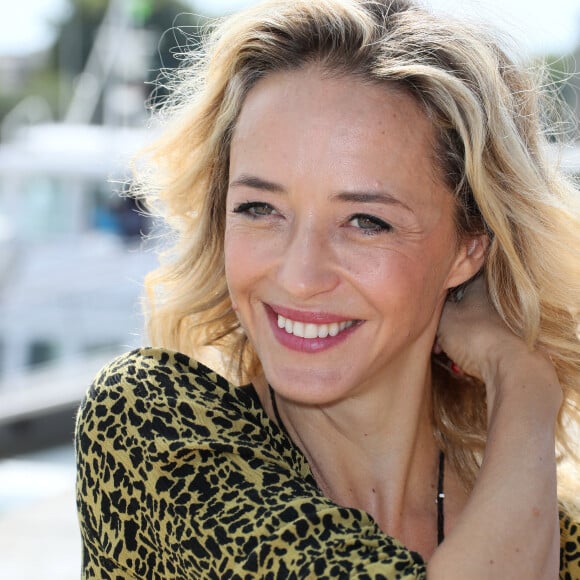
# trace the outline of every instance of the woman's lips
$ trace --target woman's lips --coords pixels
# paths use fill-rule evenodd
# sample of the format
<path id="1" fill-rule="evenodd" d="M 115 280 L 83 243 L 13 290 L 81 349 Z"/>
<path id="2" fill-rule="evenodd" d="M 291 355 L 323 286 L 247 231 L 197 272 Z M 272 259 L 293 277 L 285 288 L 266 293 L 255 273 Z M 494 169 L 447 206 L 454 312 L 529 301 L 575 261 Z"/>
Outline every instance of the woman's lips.
<path id="1" fill-rule="evenodd" d="M 283 317 L 294 321 L 306 323 L 323 324 L 340 323 L 350 320 L 341 315 L 324 312 L 313 312 L 297 310 L 275 305 L 265 304 L 266 308 Z"/>
<path id="2" fill-rule="evenodd" d="M 276 306 L 272 307 L 265 304 L 267 314 L 275 337 L 279 343 L 291 350 L 307 353 L 316 353 L 333 347 L 341 343 L 353 333 L 363 321 L 357 320 L 346 320 L 340 316 L 326 313 L 297 311 Z"/>

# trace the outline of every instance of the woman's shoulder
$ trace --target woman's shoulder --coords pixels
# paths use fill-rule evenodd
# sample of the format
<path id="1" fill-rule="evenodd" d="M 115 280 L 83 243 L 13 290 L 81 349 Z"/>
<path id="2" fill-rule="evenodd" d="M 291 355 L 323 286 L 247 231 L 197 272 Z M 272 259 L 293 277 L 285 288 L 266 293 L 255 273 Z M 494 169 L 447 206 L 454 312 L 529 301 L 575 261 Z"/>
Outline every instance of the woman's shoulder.
<path id="1" fill-rule="evenodd" d="M 132 377 L 141 379 L 150 377 L 154 374 L 159 376 L 163 375 L 169 377 L 184 373 L 203 376 L 211 377 L 215 383 L 224 388 L 231 386 L 226 379 L 202 363 L 183 353 L 163 348 L 153 347 L 142 347 L 120 355 L 105 365 L 98 375 L 98 380 L 104 372 L 108 376 L 122 374 L 128 378 Z"/>
<path id="2" fill-rule="evenodd" d="M 229 394 L 246 403 L 255 398 L 251 396 L 254 392 L 252 386 L 236 387 L 217 372 L 200 362 L 182 353 L 161 348 L 143 347 L 119 356 L 104 366 L 97 375 L 88 392 L 89 398 L 108 396 L 112 393 L 125 391 L 131 393 L 137 398 L 175 398 L 185 393 L 189 395 L 198 395 L 211 400 L 213 394 L 221 400 Z"/>
<path id="3" fill-rule="evenodd" d="M 247 423 L 253 423 L 257 429 L 264 419 L 263 411 L 252 385 L 241 387 L 234 386 L 218 373 L 187 355 L 161 348 L 140 348 L 120 356 L 108 363 L 97 375 L 81 404 L 77 425 L 94 418 L 97 424 L 114 423 L 127 428 L 138 428 L 140 435 L 146 434 L 147 430 L 160 431 L 169 436 L 173 428 L 175 437 L 185 436 L 194 428 L 198 434 L 216 435 L 215 430 L 234 432 L 238 429 L 247 429 Z"/>

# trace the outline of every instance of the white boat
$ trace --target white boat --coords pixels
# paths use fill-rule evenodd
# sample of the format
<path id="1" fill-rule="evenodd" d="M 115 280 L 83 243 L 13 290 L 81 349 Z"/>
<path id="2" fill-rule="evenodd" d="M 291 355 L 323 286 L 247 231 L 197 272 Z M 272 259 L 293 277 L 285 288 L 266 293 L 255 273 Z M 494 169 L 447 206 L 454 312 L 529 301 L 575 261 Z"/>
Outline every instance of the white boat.
<path id="1" fill-rule="evenodd" d="M 0 274 L 0 455 L 29 448 L 39 436 L 50 442 L 50 425 L 42 424 L 41 419 L 53 417 L 51 425 L 62 426 L 63 412 L 71 417 L 94 373 L 107 357 L 142 343 L 142 320 L 140 311 L 143 277 L 155 264 L 154 254 L 144 251 L 137 232 L 148 223 L 135 212 L 131 202 L 118 196 L 119 184 L 126 180 L 130 156 L 145 142 L 147 133 L 142 130 L 92 126 L 48 124 L 24 128 L 11 142 L 0 145 L 0 264 L 3 270 Z"/>

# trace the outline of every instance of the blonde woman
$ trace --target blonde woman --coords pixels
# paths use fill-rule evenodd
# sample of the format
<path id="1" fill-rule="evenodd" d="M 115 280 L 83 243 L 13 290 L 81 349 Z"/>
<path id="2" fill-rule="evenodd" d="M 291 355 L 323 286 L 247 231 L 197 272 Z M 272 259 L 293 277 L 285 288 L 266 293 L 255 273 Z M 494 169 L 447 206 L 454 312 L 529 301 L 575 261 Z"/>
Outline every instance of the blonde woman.
<path id="1" fill-rule="evenodd" d="M 147 278 L 150 346 L 120 358 L 101 371 L 80 409 L 77 428 L 78 502 L 84 549 L 83 574 L 86 578 L 527 578 L 580 578 L 580 530 L 568 504 L 558 500 L 556 459 L 573 451 L 568 430 L 578 422 L 580 364 L 576 309 L 580 299 L 580 220 L 577 191 L 547 161 L 536 86 L 486 32 L 430 13 L 406 0 L 289 0 L 268 2 L 223 22 L 182 70 L 167 110 L 167 132 L 149 153 L 150 169 L 141 180 L 141 192 L 176 232 L 158 270 Z M 231 381 L 195 360 L 216 351 Z"/>

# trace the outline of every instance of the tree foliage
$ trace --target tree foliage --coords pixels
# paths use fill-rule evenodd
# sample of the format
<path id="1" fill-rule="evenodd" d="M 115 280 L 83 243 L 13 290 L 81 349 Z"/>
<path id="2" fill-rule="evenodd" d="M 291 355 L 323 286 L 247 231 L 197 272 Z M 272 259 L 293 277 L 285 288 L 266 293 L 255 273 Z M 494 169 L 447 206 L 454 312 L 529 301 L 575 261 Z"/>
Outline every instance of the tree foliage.
<path id="1" fill-rule="evenodd" d="M 174 68 L 180 65 L 176 54 L 181 50 L 179 45 L 183 40 L 183 34 L 175 33 L 175 27 L 186 30 L 189 38 L 199 35 L 199 27 L 203 19 L 198 15 L 193 14 L 191 5 L 178 0 L 125 0 L 123 6 L 128 10 L 128 16 L 134 27 L 145 29 L 151 33 L 151 58 L 146 72 L 144 71 L 145 80 L 151 82 L 156 79 L 161 68 Z M 71 7 L 68 19 L 62 23 L 52 52 L 52 66 L 72 82 L 84 68 L 110 0 L 68 0 Z M 154 99 L 163 97 L 163 89 L 156 89 Z"/>
<path id="2" fill-rule="evenodd" d="M 46 56 L 42 57 L 46 61 L 31 74 L 20 92 L 0 99 L 0 119 L 18 100 L 31 93 L 44 97 L 53 111 L 55 119 L 62 118 L 70 101 L 75 84 L 86 65 L 101 24 L 109 6 L 110 0 L 68 0 L 63 19 L 55 24 L 55 39 Z M 177 53 L 181 52 L 186 38 L 190 44 L 199 36 L 199 28 L 203 23 L 204 17 L 193 13 L 192 5 L 181 0 L 122 0 L 121 4 L 132 27 L 148 31 L 151 44 L 149 61 L 146 65 L 147 70 L 143 72 L 144 82 L 153 82 L 158 76 L 161 68 L 171 69 L 180 65 Z M 157 100 L 163 97 L 163 88 L 157 88 L 152 99 Z M 144 102 L 148 92 L 144 91 Z"/>

